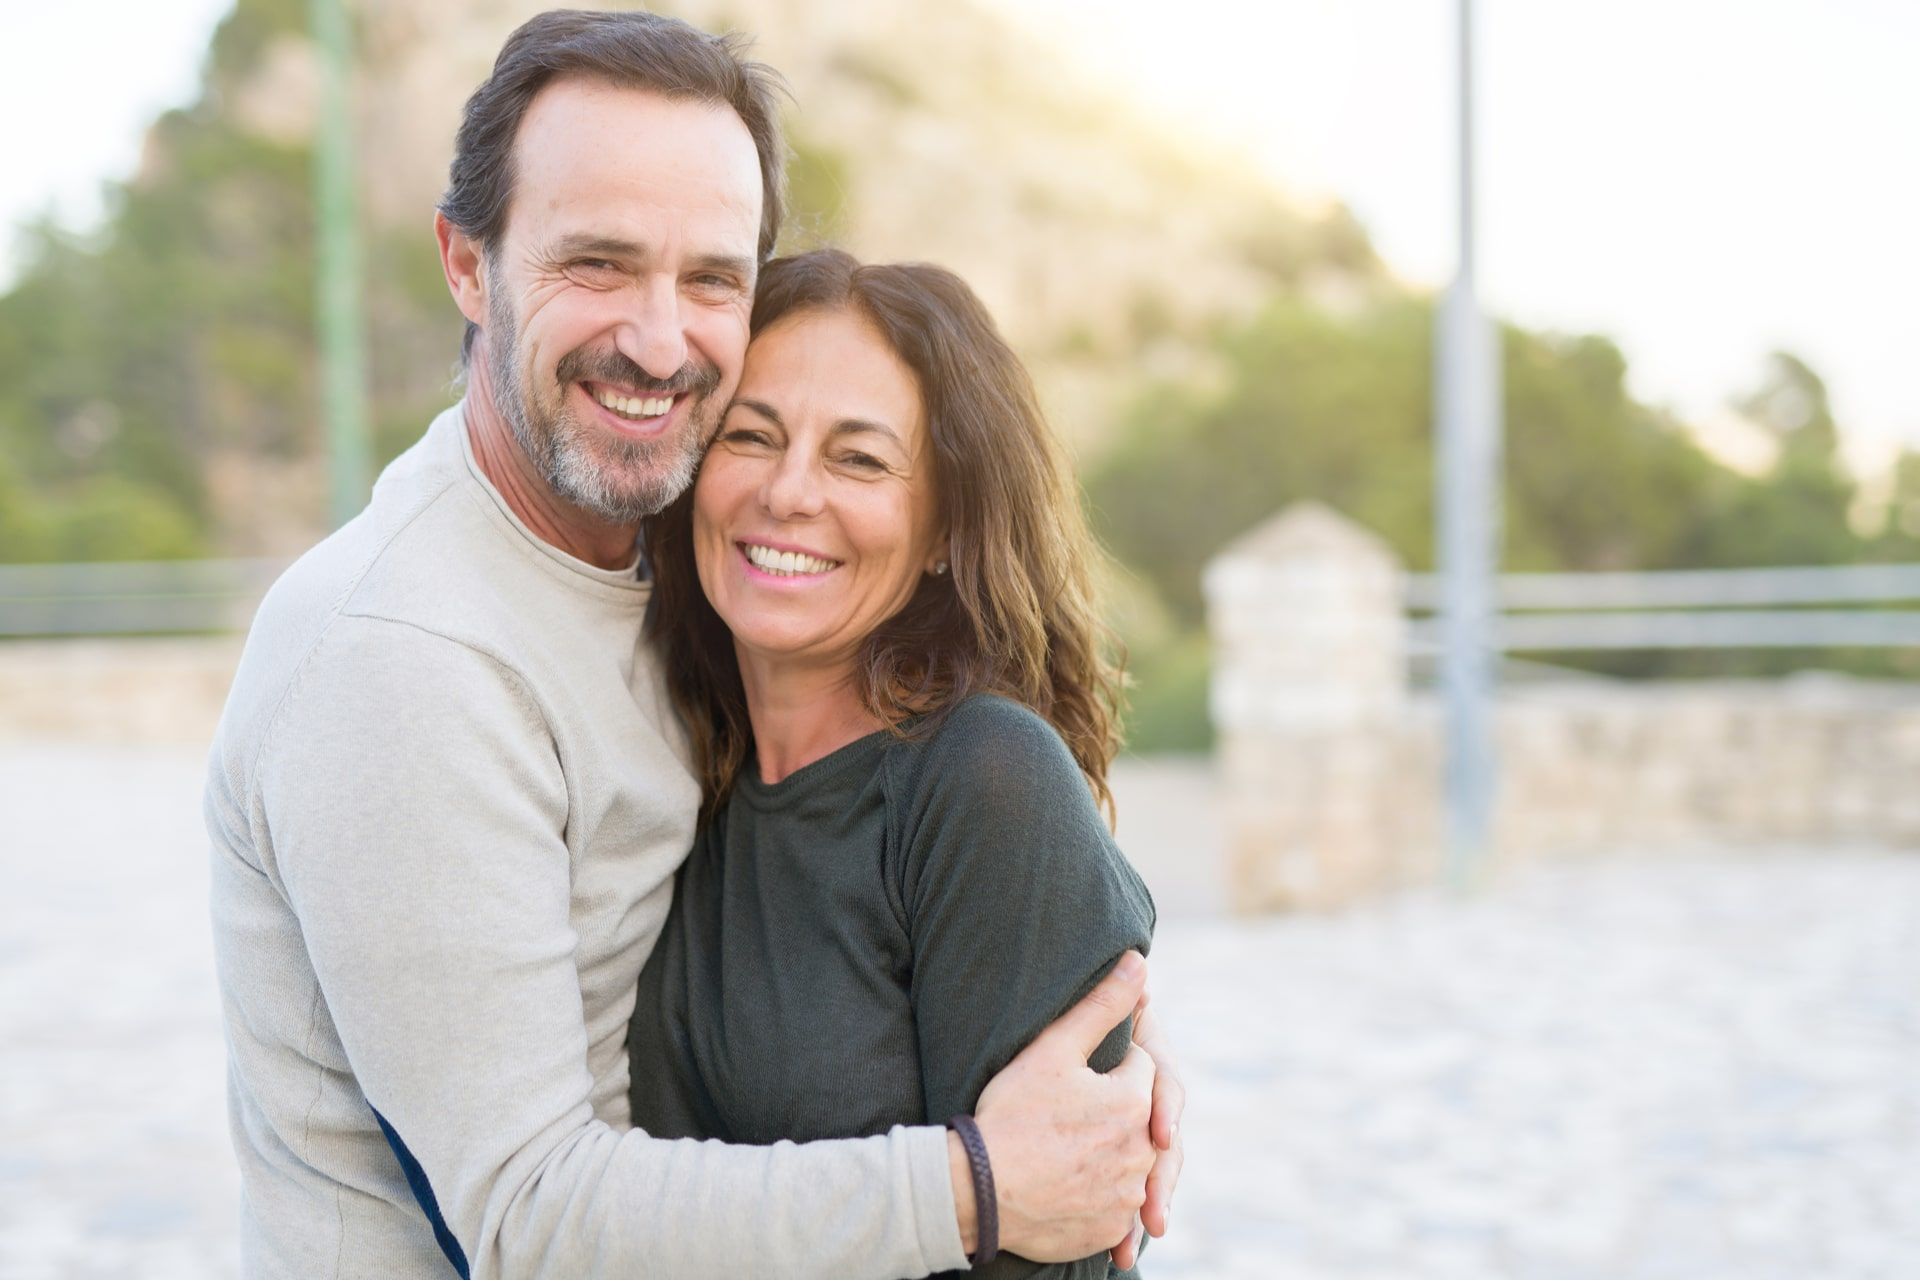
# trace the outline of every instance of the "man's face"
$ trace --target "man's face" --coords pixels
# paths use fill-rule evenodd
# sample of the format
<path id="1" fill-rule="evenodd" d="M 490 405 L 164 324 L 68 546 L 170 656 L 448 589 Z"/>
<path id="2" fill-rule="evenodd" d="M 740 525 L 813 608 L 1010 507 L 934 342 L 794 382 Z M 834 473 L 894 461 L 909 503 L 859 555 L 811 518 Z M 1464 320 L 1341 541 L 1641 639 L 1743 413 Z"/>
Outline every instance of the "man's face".
<path id="1" fill-rule="evenodd" d="M 669 99 L 647 92 L 576 80 L 551 84 L 535 97 L 515 144 L 516 177 L 507 228 L 487 255 L 485 339 L 497 406 L 557 496 L 613 522 L 628 523 L 662 509 L 685 489 L 739 377 L 749 330 L 762 195 L 757 153 L 744 124 L 730 108 Z"/>

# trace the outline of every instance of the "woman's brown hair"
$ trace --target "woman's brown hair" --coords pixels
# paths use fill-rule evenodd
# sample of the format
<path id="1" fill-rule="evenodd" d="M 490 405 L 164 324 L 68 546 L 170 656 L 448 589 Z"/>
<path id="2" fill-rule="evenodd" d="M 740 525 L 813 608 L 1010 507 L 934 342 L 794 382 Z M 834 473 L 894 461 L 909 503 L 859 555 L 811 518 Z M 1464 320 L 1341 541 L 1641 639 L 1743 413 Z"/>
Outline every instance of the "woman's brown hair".
<path id="1" fill-rule="evenodd" d="M 916 378 L 932 448 L 935 493 L 948 538 L 951 573 L 923 577 L 908 603 L 865 639 L 855 677 L 866 709 L 895 732 L 931 733 L 944 713 L 978 691 L 998 694 L 1032 707 L 1062 735 L 1103 809 L 1113 812 L 1105 774 L 1118 745 L 1117 706 L 1122 677 L 1096 609 L 1092 584 L 1099 551 L 1086 525 L 1069 469 L 1041 411 L 1030 377 L 973 292 L 954 273 L 926 264 L 863 265 L 843 251 L 822 250 L 771 261 L 761 274 L 751 321 L 755 335 L 796 312 L 852 312 L 872 324 Z M 663 650 L 672 698 L 689 729 L 708 815 L 725 800 L 751 749 L 751 727 L 731 636 L 700 588 L 691 546 L 693 489 L 648 524 L 646 536 L 655 582 L 646 631 Z"/>

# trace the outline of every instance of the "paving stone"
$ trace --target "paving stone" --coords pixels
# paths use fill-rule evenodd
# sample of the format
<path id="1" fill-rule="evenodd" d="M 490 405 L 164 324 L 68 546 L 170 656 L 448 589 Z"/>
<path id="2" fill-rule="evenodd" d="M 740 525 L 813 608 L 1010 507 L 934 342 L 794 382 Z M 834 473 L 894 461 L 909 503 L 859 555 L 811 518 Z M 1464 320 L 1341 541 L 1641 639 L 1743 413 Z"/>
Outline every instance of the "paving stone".
<path id="1" fill-rule="evenodd" d="M 1784 850 L 1765 856 L 1624 857 L 1531 866 L 1470 899 L 1423 891 L 1317 918 L 1224 919 L 1218 824 L 1206 816 L 1217 792 L 1204 762 L 1125 761 L 1116 779 L 1123 838 L 1165 908 L 1152 960 L 1155 1001 L 1183 1051 L 1191 1102 L 1183 1130 L 1190 1156 L 1169 1235 L 1146 1254 L 1149 1276 L 1912 1276 L 1920 1272 L 1920 856 L 1851 849 Z M 237 1184 L 226 1136 L 222 1041 L 208 935 L 197 751 L 15 744 L 0 750 L 0 1041 L 7 1057 L 0 1101 L 0 1275 L 234 1276 Z M 1155 814 L 1128 824 L 1130 797 Z"/>

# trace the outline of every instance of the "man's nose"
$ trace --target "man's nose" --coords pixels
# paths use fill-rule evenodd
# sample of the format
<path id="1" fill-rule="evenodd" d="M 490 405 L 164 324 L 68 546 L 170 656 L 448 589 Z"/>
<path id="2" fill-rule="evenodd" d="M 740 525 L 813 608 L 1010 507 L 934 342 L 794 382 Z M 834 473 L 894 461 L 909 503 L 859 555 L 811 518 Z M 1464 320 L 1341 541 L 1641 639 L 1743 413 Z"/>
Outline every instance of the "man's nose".
<path id="1" fill-rule="evenodd" d="M 663 278 L 650 278 L 637 289 L 631 313 L 616 334 L 616 347 L 648 374 L 659 379 L 670 379 L 680 371 L 687 359 L 687 346 L 677 282 Z"/>

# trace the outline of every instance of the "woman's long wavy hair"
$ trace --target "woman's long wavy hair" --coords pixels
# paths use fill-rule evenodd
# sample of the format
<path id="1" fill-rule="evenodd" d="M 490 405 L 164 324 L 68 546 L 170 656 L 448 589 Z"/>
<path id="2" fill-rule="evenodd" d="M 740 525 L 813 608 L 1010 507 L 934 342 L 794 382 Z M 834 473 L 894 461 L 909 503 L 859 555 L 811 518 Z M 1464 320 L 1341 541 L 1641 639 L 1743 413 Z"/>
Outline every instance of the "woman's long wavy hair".
<path id="1" fill-rule="evenodd" d="M 854 678 L 867 710 L 896 733 L 931 733 L 946 712 L 977 691 L 1002 695 L 1033 708 L 1061 734 L 1110 820 L 1114 810 L 1105 775 L 1119 742 L 1117 716 L 1123 679 L 1111 639 L 1096 610 L 1093 581 L 1100 552 L 1086 525 L 1069 467 L 1042 414 L 1030 377 L 973 292 L 952 272 L 926 264 L 864 265 L 842 251 L 822 250 L 772 261 L 761 273 L 751 324 L 755 335 L 795 312 L 852 313 L 871 323 L 916 378 L 932 448 L 934 488 L 948 539 L 951 573 L 922 577 L 908 603 L 864 640 Z M 672 699 L 689 728 L 707 816 L 723 803 L 752 749 L 752 733 L 732 637 L 700 588 L 692 549 L 692 489 L 649 523 L 645 535 L 655 580 L 646 631 L 663 651 Z"/>

